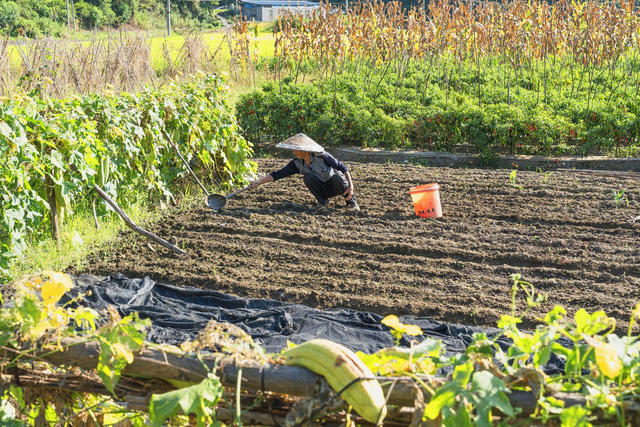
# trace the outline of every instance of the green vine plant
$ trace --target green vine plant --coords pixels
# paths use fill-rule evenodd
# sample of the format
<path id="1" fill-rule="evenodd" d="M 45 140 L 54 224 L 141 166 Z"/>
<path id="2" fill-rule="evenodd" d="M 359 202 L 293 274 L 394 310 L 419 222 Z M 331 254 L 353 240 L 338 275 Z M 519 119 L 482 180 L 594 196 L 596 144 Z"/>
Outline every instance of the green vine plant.
<path id="1" fill-rule="evenodd" d="M 244 182 L 245 176 L 255 174 L 256 164 L 250 160 L 252 145 L 242 137 L 232 110 L 226 99 L 225 79 L 216 75 L 201 75 L 188 82 L 174 83 L 160 89 L 130 93 L 77 96 L 66 100 L 17 94 L 10 99 L 0 100 L 0 284 L 7 280 L 11 265 L 24 251 L 28 241 L 41 240 L 52 232 L 51 211 L 57 214 L 59 228 L 74 214 L 91 212 L 95 183 L 124 208 L 139 199 L 141 192 L 163 201 L 174 201 L 175 181 L 187 173 L 178 156 L 182 154 L 189 161 L 197 160 L 208 173 L 210 179 L 215 185 L 227 187 Z M 99 217 L 112 214 L 104 202 L 98 201 L 96 208 Z M 173 141 L 167 141 L 164 135 L 169 135 Z M 173 142 L 179 152 L 168 142 Z"/>
<path id="2" fill-rule="evenodd" d="M 590 314 L 581 308 L 571 318 L 561 306 L 555 307 L 544 316 L 534 331 L 522 331 L 517 327 L 527 313 L 547 300 L 546 295 L 538 293 L 532 284 L 522 279 L 521 274 L 512 274 L 512 313 L 501 317 L 498 326 L 502 332 L 493 337 L 477 332 L 465 353 L 450 357 L 443 356 L 445 348 L 439 340 L 427 339 L 409 349 L 396 347 L 381 350 L 374 354 L 357 353 L 375 374 L 392 376 L 405 375 L 432 379 L 441 367 L 449 369 L 450 373 L 441 384 L 420 381 L 421 386 L 430 399 L 424 409 L 423 420 L 439 420 L 444 426 L 490 426 L 499 421 L 516 420 L 521 409 L 513 407 L 508 397 L 514 391 L 528 391 L 535 395 L 537 403 L 535 411 L 526 417 L 531 421 L 542 423 L 558 423 L 562 426 L 590 426 L 595 419 L 605 419 L 623 426 L 628 425 L 638 414 L 629 414 L 626 408 L 637 407 L 635 401 L 640 391 L 636 378 L 640 363 L 640 344 L 637 337 L 631 335 L 633 326 L 640 317 L 640 303 L 634 308 L 626 338 L 615 335 L 615 321 L 600 310 Z M 546 375 L 542 369 L 549 361 L 553 353 L 565 361 L 565 372 L 557 375 Z M 383 323 L 390 327 L 397 344 L 400 335 L 419 327 L 400 323 L 395 319 L 384 318 Z M 566 402 L 558 398 L 563 393 L 572 393 L 582 404 L 565 407 Z M 505 351 L 497 344 L 497 340 L 504 337 L 511 339 L 511 344 Z M 526 305 L 521 313 L 517 314 L 518 301 L 523 299 Z"/>
<path id="3" fill-rule="evenodd" d="M 394 345 L 371 354 L 356 353 L 376 377 L 409 377 L 421 389 L 415 405 L 423 419 L 449 426 L 492 426 L 502 422 L 522 422 L 568 426 L 588 426 L 597 421 L 625 426 L 637 418 L 640 389 L 636 374 L 640 371 L 640 341 L 631 333 L 640 317 L 640 302 L 633 310 L 626 336 L 616 336 L 616 321 L 601 311 L 590 313 L 581 308 L 571 316 L 558 305 L 538 319 L 535 329 L 528 331 L 519 329 L 524 317 L 548 299 L 519 274 L 512 274 L 512 310 L 498 321 L 499 334 L 475 333 L 465 352 L 449 356 L 441 340 L 421 337 L 423 332 L 418 326 L 402 323 L 394 314 L 381 320 L 394 338 Z M 169 420 L 190 414 L 192 422 L 199 426 L 219 425 L 215 412 L 224 399 L 223 386 L 214 366 L 207 369 L 208 375 L 198 383 L 173 381 L 170 388 L 151 397 L 148 408 L 124 409 L 118 405 L 118 389 L 124 371 L 146 347 L 158 345 L 146 343 L 145 336 L 150 323 L 134 314 L 122 318 L 114 308 L 101 313 L 76 303 L 85 296 L 79 295 L 62 304 L 62 296 L 73 288 L 73 281 L 62 272 L 44 271 L 5 287 L 0 312 L 0 372 L 8 377 L 29 371 L 55 373 L 67 381 L 81 373 L 84 380 L 98 378 L 111 395 L 106 397 L 90 392 L 35 392 L 29 387 L 3 386 L 2 393 L 5 404 L 0 407 L 2 422 L 8 425 L 66 425 L 83 420 L 101 424 L 111 424 L 127 418 L 134 425 L 163 425 Z M 211 322 L 196 340 L 173 350 L 177 354 L 196 354 L 207 348 L 216 347 L 238 358 L 249 356 L 255 361 L 279 363 L 276 355 L 266 355 L 245 332 Z M 96 370 L 52 365 L 47 362 L 52 355 L 69 350 L 80 343 L 96 343 L 98 364 Z M 511 400 L 515 392 L 526 392 L 535 398 L 535 411 L 526 414 Z M 564 372 L 547 375 L 543 370 L 553 354 L 565 362 Z M 240 390 L 242 370 L 240 366 L 235 387 L 235 422 L 241 425 Z M 409 348 L 398 346 L 404 336 L 411 339 Z M 499 346 L 498 339 L 510 341 L 507 348 Z M 187 424 L 187 419 L 179 419 L 178 423 Z"/>
<path id="4" fill-rule="evenodd" d="M 102 320 L 103 326 L 98 326 L 100 314 L 88 307 L 71 308 L 71 304 L 83 298 L 79 296 L 63 305 L 58 304 L 62 296 L 73 287 L 72 279 L 63 273 L 50 271 L 43 271 L 7 286 L 3 289 L 11 295 L 11 304 L 3 304 L 0 310 L 0 346 L 6 354 L 1 363 L 2 373 L 22 370 L 24 362 L 43 369 L 48 365 L 42 360 L 48 355 L 68 349 L 73 345 L 94 341 L 98 342 L 100 350 L 97 374 L 112 393 L 123 368 L 133 361 L 133 353 L 142 347 L 150 321 L 140 319 L 134 314 L 121 318 L 115 310 L 110 310 Z M 44 394 L 25 393 L 25 390 L 13 386 L 3 391 L 9 401 L 15 402 L 19 413 L 31 424 L 40 425 L 44 422 L 64 424 L 70 408 L 87 407 L 86 396 L 71 393 L 58 399 Z M 95 418 L 92 409 L 85 412 Z M 105 406 L 103 402 L 96 406 Z"/>
<path id="5" fill-rule="evenodd" d="M 210 372 L 205 379 L 197 383 L 170 381 L 174 389 L 151 395 L 148 408 L 129 410 L 124 409 L 117 403 L 120 399 L 117 387 L 124 369 L 132 364 L 146 346 L 159 347 L 144 341 L 150 324 L 150 320 L 138 318 L 137 312 L 122 318 L 113 306 L 101 313 L 78 304 L 86 295 L 79 295 L 62 303 L 61 298 L 74 287 L 72 279 L 63 272 L 43 271 L 5 286 L 4 291 L 12 302 L 6 304 L 0 294 L 0 347 L 3 351 L 0 361 L 0 373 L 23 373 L 27 371 L 58 373 L 67 381 L 73 376 L 89 382 L 96 376 L 111 395 L 106 397 L 99 394 L 61 391 L 44 392 L 12 385 L 3 387 L 0 391 L 8 407 L 0 407 L 0 425 L 63 425 L 80 422 L 94 422 L 97 426 L 126 420 L 136 426 L 150 425 L 161 426 L 171 419 L 188 415 L 197 426 L 219 425 L 215 415 L 215 409 L 222 399 L 223 387 L 214 369 L 206 369 Z M 160 347 L 167 351 L 196 354 L 203 349 L 221 346 L 225 352 L 263 360 L 264 353 L 247 334 L 237 328 L 232 330 L 212 321 L 194 342 L 185 342 L 181 349 Z M 47 358 L 56 353 L 64 354 L 74 347 L 96 342 L 98 352 L 96 369 L 86 369 L 70 366 L 66 368 L 52 365 Z M 177 424 L 186 424 L 184 419 Z"/>

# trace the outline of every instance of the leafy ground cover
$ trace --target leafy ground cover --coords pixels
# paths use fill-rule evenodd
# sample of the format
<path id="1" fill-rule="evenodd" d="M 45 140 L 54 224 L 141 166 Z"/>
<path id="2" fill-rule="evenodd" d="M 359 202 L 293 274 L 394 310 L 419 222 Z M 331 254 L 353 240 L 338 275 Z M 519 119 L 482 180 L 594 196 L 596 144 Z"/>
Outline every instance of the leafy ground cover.
<path id="1" fill-rule="evenodd" d="M 470 325 L 493 326 L 512 307 L 510 274 L 518 274 L 550 298 L 525 316 L 523 325 L 530 327 L 556 304 L 564 306 L 571 315 L 581 308 L 603 310 L 624 328 L 633 305 L 639 299 L 640 269 L 636 241 L 640 224 L 630 222 L 637 214 L 639 195 L 633 179 L 583 176 L 566 172 L 540 172 L 437 168 L 397 164 L 350 164 L 362 212 L 349 214 L 333 202 L 326 213 L 311 209 L 312 197 L 296 177 L 238 195 L 217 215 L 203 205 L 164 219 L 155 230 L 159 235 L 174 237 L 189 254 L 180 258 L 132 237 L 119 252 L 93 256 L 84 272 L 107 275 L 119 272 L 131 277 L 149 276 L 157 281 L 219 290 L 243 296 L 271 298 L 325 308 L 345 307 L 385 314 L 411 314 Z M 443 217 L 436 220 L 415 217 L 408 188 L 430 182 L 440 183 Z M 286 160 L 260 160 L 260 171 L 274 170 Z"/>

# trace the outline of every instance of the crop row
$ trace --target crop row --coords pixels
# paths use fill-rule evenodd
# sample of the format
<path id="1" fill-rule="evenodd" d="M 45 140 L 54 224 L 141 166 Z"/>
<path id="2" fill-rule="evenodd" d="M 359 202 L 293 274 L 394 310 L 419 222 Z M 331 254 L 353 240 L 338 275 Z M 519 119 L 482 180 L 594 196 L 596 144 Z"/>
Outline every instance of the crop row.
<path id="1" fill-rule="evenodd" d="M 637 87 L 620 84 L 616 89 L 615 99 L 611 95 L 611 84 L 605 79 L 582 85 L 572 79 L 570 68 L 565 62 L 559 62 L 553 71 L 558 76 L 543 87 L 533 84 L 539 74 L 531 78 L 526 74 L 512 80 L 510 89 L 504 87 L 505 66 L 487 60 L 480 77 L 471 63 L 457 70 L 452 62 L 438 69 L 417 64 L 405 67 L 400 73 L 382 68 L 367 69 L 349 61 L 342 74 L 305 84 L 296 84 L 288 77 L 279 82 L 269 82 L 261 89 L 240 97 L 236 108 L 239 122 L 249 140 L 278 140 L 296 132 L 303 132 L 327 145 L 344 144 L 387 147 L 391 149 L 411 147 L 436 150 L 452 150 L 456 144 L 469 143 L 489 158 L 499 152 L 526 154 L 585 154 L 597 152 L 620 155 L 632 155 L 637 152 L 640 129 Z M 583 67 L 573 64 L 582 72 Z"/>
<path id="2" fill-rule="evenodd" d="M 469 3 L 446 0 L 430 1 L 427 9 L 404 9 L 397 3 L 361 3 L 340 15 L 325 8 L 307 18 L 290 15 L 283 16 L 274 28 L 274 58 L 253 57 L 251 26 L 241 22 L 234 26 L 234 41 L 242 47 L 236 55 L 264 69 L 277 85 L 267 85 L 266 91 L 249 94 L 237 107 L 240 120 L 250 139 L 277 139 L 297 130 L 308 133 L 325 143 L 342 143 L 373 146 L 448 149 L 459 143 L 469 143 L 490 158 L 497 151 L 550 154 L 603 152 L 629 156 L 636 154 L 639 131 L 637 109 L 640 94 L 639 39 L 640 17 L 632 2 L 583 2 L 527 3 L 522 1 Z M 296 87 L 288 83 L 303 82 L 310 75 L 315 83 Z"/>
<path id="3" fill-rule="evenodd" d="M 343 15 L 334 13 L 329 4 L 308 19 L 286 14 L 274 29 L 276 40 L 276 57 L 313 58 L 329 65 L 342 60 L 366 60 L 373 64 L 377 62 L 419 60 L 451 54 L 461 61 L 483 57 L 500 55 L 515 68 L 529 64 L 535 59 L 553 59 L 568 54 L 584 65 L 600 67 L 617 58 L 629 48 L 637 49 L 640 18 L 633 1 L 593 1 L 577 2 L 566 0 L 550 3 L 521 1 L 472 3 L 450 0 L 430 1 L 427 10 L 417 7 L 403 9 L 398 2 L 358 3 Z M 236 29 L 239 37 L 248 31 L 240 24 Z"/>

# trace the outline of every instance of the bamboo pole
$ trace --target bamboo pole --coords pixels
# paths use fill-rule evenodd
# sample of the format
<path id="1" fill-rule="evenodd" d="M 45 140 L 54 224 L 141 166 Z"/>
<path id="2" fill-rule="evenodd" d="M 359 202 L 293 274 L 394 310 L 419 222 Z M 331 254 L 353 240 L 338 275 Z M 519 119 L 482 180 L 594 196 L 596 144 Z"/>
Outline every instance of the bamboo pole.
<path id="1" fill-rule="evenodd" d="M 198 383 L 207 378 L 208 372 L 215 370 L 224 386 L 232 388 L 237 387 L 238 373 L 242 369 L 240 388 L 244 391 L 251 390 L 262 393 L 273 393 L 299 397 L 312 396 L 321 377 L 305 368 L 271 363 L 262 364 L 254 360 L 241 360 L 234 356 L 213 353 L 196 355 L 148 343 L 145 348 L 136 354 L 133 362 L 123 370 L 121 378 L 144 378 L 169 382 L 176 380 L 189 383 Z M 98 342 L 80 342 L 64 339 L 61 343 L 63 350 L 54 352 L 43 352 L 32 355 L 33 359 L 40 359 L 58 366 L 73 366 L 90 370 L 97 366 L 100 350 Z M 426 402 L 430 397 L 427 392 L 419 388 L 412 377 L 377 377 L 385 394 L 390 391 L 388 404 L 403 407 L 414 407 L 417 398 L 423 396 Z M 522 409 L 522 415 L 533 413 L 538 398 L 528 391 L 513 390 L 508 396 L 512 406 Z M 577 393 L 554 393 L 553 397 L 564 402 L 565 407 L 586 404 L 585 397 Z M 5 347 L 0 352 L 0 360 L 11 361 L 20 355 L 24 359 L 25 355 L 19 351 Z M 425 378 L 420 379 L 435 389 L 446 382 L 444 378 Z M 133 396 L 138 396 L 139 402 L 139 394 L 129 393 Z M 64 388 L 64 383 L 58 386 Z"/>
<path id="2" fill-rule="evenodd" d="M 117 204 L 117 203 L 110 198 L 97 184 L 94 184 L 94 188 L 98 193 L 114 210 L 124 221 L 128 227 L 140 234 L 173 251 L 179 254 L 183 255 L 188 253 L 183 250 L 163 239 L 159 237 L 155 234 L 144 229 L 136 225 Z"/>
<path id="3" fill-rule="evenodd" d="M 58 216 L 57 205 L 55 194 L 54 184 L 52 179 L 50 175 L 47 175 L 45 179 L 45 184 L 49 206 L 50 206 L 51 234 L 53 239 L 55 239 L 59 249 L 61 244 L 60 227 L 60 220 Z"/>

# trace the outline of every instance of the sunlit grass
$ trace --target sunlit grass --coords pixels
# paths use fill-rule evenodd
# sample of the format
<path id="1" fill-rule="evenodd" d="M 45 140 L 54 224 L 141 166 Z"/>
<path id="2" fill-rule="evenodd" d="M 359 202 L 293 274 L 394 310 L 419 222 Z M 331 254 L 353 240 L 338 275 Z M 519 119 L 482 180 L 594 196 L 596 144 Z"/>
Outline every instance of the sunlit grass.
<path id="1" fill-rule="evenodd" d="M 14 280 L 29 274 L 43 270 L 66 271 L 72 269 L 83 271 L 90 261 L 91 254 L 98 252 L 106 259 L 130 239 L 136 239 L 142 244 L 150 244 L 160 248 L 158 244 L 130 230 L 117 214 L 113 213 L 98 218 L 99 230 L 96 226 L 90 207 L 88 211 L 83 210 L 65 222 L 61 229 L 61 241 L 59 246 L 52 237 L 42 240 L 34 237 L 21 257 L 14 263 L 9 273 L 10 279 Z M 178 201 L 176 206 L 167 206 L 163 203 L 150 202 L 144 195 L 140 195 L 138 202 L 123 209 L 129 218 L 139 226 L 153 232 L 156 224 L 172 212 L 194 209 L 205 200 L 201 189 L 187 176 L 173 192 Z M 210 192 L 224 192 L 222 188 L 207 186 Z M 166 240 L 172 236 L 158 236 Z M 123 232 L 129 233 L 125 239 Z"/>
<path id="2" fill-rule="evenodd" d="M 96 250 L 102 250 L 108 252 L 116 249 L 113 242 L 115 237 L 122 231 L 127 228 L 123 221 L 114 213 L 98 219 L 99 229 L 96 229 L 93 217 L 90 213 L 84 212 L 72 218 L 63 225 L 61 232 L 61 241 L 59 247 L 54 239 L 50 238 L 44 240 L 30 242 L 22 257 L 15 263 L 10 271 L 10 279 L 16 279 L 28 274 L 42 270 L 64 271 L 73 266 L 79 269 L 86 265 L 89 252 Z M 139 203 L 126 208 L 127 215 L 137 224 L 151 224 L 161 218 L 161 211 L 152 208 L 147 204 Z"/>

